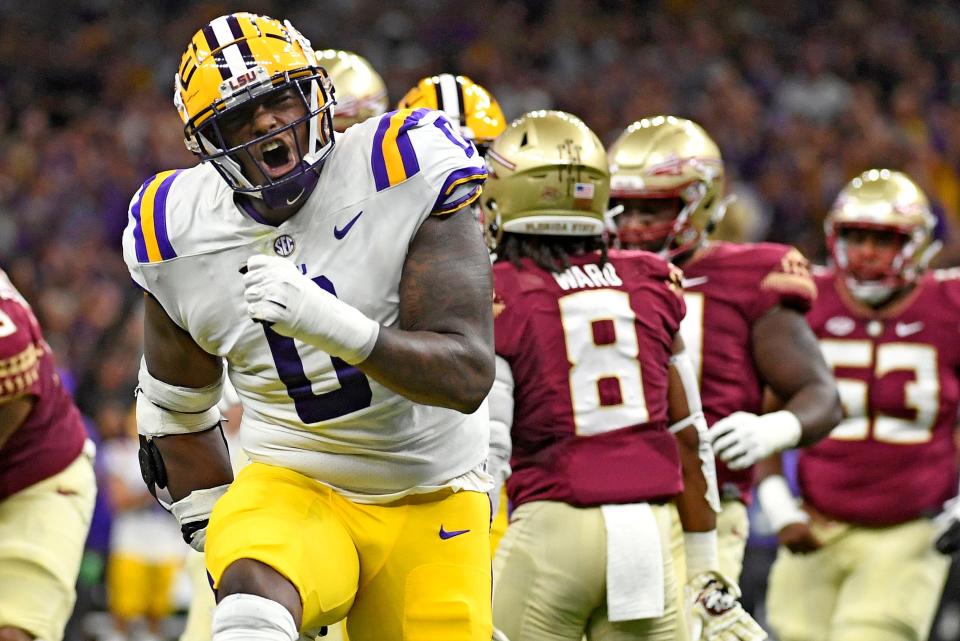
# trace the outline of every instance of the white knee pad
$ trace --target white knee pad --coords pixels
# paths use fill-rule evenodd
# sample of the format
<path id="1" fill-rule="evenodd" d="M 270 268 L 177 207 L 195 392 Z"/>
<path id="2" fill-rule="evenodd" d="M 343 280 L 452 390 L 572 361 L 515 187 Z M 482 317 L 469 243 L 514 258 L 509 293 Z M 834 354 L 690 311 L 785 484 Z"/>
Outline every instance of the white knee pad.
<path id="1" fill-rule="evenodd" d="M 212 620 L 212 641 L 298 641 L 299 634 L 293 618 L 289 611 L 277 602 L 259 596 L 248 594 L 234 594 L 224 598 L 216 607 Z"/>

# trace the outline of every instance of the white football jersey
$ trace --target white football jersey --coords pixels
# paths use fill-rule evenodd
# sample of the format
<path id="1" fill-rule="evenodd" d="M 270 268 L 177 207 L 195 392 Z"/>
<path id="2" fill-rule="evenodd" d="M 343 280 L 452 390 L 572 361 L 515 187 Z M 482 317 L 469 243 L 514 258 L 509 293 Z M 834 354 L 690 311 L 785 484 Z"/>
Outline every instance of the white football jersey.
<path id="1" fill-rule="evenodd" d="M 276 227 L 266 223 L 232 191 L 208 162 L 187 170 L 163 172 L 147 181 L 134 197 L 123 241 L 125 259 L 135 282 L 157 299 L 169 316 L 207 352 L 227 359 L 228 375 L 244 405 L 240 439 L 251 460 L 291 468 L 331 486 L 357 501 L 376 502 L 447 486 L 485 490 L 489 479 L 482 469 L 488 446 L 487 404 L 471 415 L 416 403 L 385 388 L 355 368 L 313 346 L 276 333 L 247 316 L 240 270 L 252 254 L 274 254 L 289 258 L 317 284 L 388 328 L 399 323 L 399 279 L 410 241 L 429 215 L 451 212 L 475 200 L 487 172 L 475 148 L 438 111 L 395 111 L 354 126 L 339 137 L 322 170 L 316 187 L 299 213 Z"/>

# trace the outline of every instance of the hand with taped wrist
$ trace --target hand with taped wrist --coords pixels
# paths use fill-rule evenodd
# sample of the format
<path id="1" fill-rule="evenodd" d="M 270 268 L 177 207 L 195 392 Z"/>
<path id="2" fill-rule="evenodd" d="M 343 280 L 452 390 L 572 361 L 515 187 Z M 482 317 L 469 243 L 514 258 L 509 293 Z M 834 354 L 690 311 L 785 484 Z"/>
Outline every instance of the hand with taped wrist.
<path id="1" fill-rule="evenodd" d="M 822 546 L 810 527 L 810 515 L 800 507 L 800 502 L 791 492 L 785 478 L 781 475 L 776 474 L 764 478 L 757 486 L 756 495 L 762 511 L 769 522 L 772 530 L 777 534 L 778 542 L 795 554 L 804 554 L 816 551 Z"/>
<path id="2" fill-rule="evenodd" d="M 254 320 L 270 324 L 271 329 L 279 334 L 297 339 L 316 347 L 351 364 L 356 364 L 366 359 L 375 346 L 380 328 L 379 324 L 319 286 L 301 272 L 291 261 L 277 256 L 255 255 L 248 260 L 243 278 L 244 293 L 248 315 Z"/>
<path id="3" fill-rule="evenodd" d="M 211 488 L 195 490 L 182 499 L 173 503 L 170 507 L 170 511 L 178 521 L 184 539 L 195 551 L 204 552 L 206 531 L 213 508 L 217 500 L 227 492 L 229 484 Z"/>
<path id="4" fill-rule="evenodd" d="M 690 639 L 694 641 L 763 641 L 769 637 L 764 631 L 743 608 L 739 601 L 741 594 L 737 585 L 724 577 L 717 571 L 706 571 L 695 575 L 685 586 L 685 591 Z"/>
<path id="5" fill-rule="evenodd" d="M 720 572 L 716 529 L 704 532 L 684 532 L 684 546 L 688 575 L 692 577 L 684 587 L 687 622 L 691 641 L 760 641 L 768 637 L 739 603 L 740 591 L 735 583 L 726 579 Z"/>
<path id="6" fill-rule="evenodd" d="M 715 454 L 732 470 L 746 469 L 772 454 L 796 446 L 802 436 L 802 427 L 796 415 L 789 411 L 783 410 L 760 415 L 747 412 L 736 412 L 717 422 L 710 428 L 709 434 Z"/>

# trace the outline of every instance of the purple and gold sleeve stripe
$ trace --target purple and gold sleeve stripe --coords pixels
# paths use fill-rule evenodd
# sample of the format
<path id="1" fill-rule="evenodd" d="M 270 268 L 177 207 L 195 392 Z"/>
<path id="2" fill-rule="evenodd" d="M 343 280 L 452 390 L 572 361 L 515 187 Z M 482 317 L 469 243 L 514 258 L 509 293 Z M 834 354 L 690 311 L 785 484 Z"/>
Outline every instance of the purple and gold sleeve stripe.
<path id="1" fill-rule="evenodd" d="M 482 185 L 488 176 L 485 167 L 466 167 L 451 172 L 445 180 L 431 213 L 440 215 L 453 212 L 465 206 L 476 199 L 481 192 Z M 451 200 L 458 188 L 468 184 L 472 187 L 465 195 L 457 195 L 456 200 Z M 464 189 L 460 189 L 461 194 Z"/>
<path id="2" fill-rule="evenodd" d="M 396 185 L 408 179 L 419 172 L 420 168 L 413 145 L 407 132 L 429 113 L 428 109 L 422 108 L 415 110 L 398 110 L 382 116 L 374 137 L 371 160 L 376 189 L 380 191 Z"/>
<path id="3" fill-rule="evenodd" d="M 136 222 L 133 232 L 137 259 L 139 263 L 150 263 L 175 258 L 176 254 L 170 242 L 167 229 L 167 198 L 172 184 L 182 170 L 170 170 L 158 174 L 144 183 L 140 197 L 130 212 Z"/>

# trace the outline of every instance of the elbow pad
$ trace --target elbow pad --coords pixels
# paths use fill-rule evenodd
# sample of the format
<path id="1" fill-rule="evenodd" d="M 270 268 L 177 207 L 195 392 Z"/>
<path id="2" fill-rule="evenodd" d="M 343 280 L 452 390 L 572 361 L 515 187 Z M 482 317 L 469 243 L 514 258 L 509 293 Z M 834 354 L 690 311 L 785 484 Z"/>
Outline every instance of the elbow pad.
<path id="1" fill-rule="evenodd" d="M 146 366 L 145 359 L 142 358 L 138 378 L 136 409 L 138 432 L 149 440 L 155 437 L 174 434 L 186 434 L 204 431 L 219 424 L 221 415 L 217 405 L 220 400 L 222 391 L 222 379 L 215 383 L 202 388 L 188 388 L 169 384 L 152 376 Z"/>

